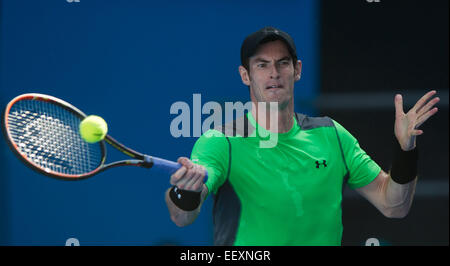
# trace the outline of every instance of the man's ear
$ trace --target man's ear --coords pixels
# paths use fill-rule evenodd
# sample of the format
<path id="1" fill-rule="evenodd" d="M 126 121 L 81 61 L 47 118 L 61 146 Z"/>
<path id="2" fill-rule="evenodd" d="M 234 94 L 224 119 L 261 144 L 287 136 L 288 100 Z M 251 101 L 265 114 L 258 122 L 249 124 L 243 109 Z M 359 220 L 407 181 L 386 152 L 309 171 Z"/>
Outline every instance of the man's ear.
<path id="1" fill-rule="evenodd" d="M 239 66 L 239 71 L 241 78 L 242 81 L 245 85 L 250 86 L 250 79 L 249 74 L 246 68 L 242 66 Z"/>
<path id="2" fill-rule="evenodd" d="M 302 64 L 301 60 L 298 60 L 296 64 L 294 65 L 295 81 L 297 81 L 301 79 L 301 76 Z"/>

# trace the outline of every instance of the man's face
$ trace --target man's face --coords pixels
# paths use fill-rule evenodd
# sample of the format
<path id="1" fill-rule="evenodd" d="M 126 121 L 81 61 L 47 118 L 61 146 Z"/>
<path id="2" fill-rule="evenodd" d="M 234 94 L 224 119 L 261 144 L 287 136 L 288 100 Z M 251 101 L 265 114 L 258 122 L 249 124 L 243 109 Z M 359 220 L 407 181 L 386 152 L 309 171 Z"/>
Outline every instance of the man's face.
<path id="1" fill-rule="evenodd" d="M 293 64 L 292 59 L 287 47 L 283 41 L 279 40 L 262 44 L 259 48 L 256 54 L 249 58 L 249 72 L 241 65 L 239 69 L 243 83 L 250 87 L 250 93 L 253 102 L 278 102 L 279 109 L 284 109 L 293 98 L 294 82 L 300 79 L 301 67 L 301 62 L 299 61 Z"/>

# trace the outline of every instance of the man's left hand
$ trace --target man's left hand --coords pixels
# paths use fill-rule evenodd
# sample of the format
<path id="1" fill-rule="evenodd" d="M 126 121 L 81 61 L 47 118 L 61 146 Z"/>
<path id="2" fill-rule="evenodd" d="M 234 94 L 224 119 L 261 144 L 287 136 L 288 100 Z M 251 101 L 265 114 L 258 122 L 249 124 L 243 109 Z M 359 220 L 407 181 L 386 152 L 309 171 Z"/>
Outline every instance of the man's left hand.
<path id="1" fill-rule="evenodd" d="M 394 98 L 396 114 L 394 130 L 395 135 L 401 147 L 405 151 L 413 150 L 416 146 L 416 136 L 422 135 L 423 131 L 418 128 L 427 120 L 438 111 L 438 108 L 432 107 L 440 100 L 437 96 L 431 100 L 428 100 L 437 93 L 434 90 L 427 93 L 416 103 L 412 109 L 411 109 L 405 115 L 403 108 L 403 102 L 402 95 L 398 94 Z"/>

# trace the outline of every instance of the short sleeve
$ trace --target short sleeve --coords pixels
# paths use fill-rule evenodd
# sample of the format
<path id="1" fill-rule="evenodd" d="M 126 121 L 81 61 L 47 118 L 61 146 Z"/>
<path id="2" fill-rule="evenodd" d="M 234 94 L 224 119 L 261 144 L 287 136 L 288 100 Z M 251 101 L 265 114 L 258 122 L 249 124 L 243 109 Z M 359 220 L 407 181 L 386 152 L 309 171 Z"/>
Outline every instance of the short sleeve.
<path id="1" fill-rule="evenodd" d="M 360 146 L 356 138 L 351 135 L 342 125 L 333 120 L 339 136 L 343 151 L 343 155 L 349 172 L 349 176 L 348 183 L 349 187 L 353 189 L 362 187 L 370 183 L 377 177 L 381 170 L 381 167 L 374 161 L 370 157 Z"/>
<path id="2" fill-rule="evenodd" d="M 227 141 L 225 136 L 219 131 L 212 129 L 204 133 L 195 143 L 191 155 L 191 159 L 194 163 L 199 164 L 205 167 L 208 173 L 208 178 L 205 184 L 206 184 L 209 193 L 213 192 L 215 194 L 220 187 L 225 182 L 228 169 L 229 153 L 228 141 Z"/>

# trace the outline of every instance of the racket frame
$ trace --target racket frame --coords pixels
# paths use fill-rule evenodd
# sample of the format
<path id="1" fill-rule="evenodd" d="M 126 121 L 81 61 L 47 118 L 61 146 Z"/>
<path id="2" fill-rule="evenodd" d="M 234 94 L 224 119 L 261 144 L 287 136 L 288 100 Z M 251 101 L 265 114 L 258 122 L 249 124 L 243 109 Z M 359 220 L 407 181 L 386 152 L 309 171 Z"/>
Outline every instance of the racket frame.
<path id="1" fill-rule="evenodd" d="M 138 152 L 131 149 L 122 144 L 107 134 L 104 139 L 98 142 L 101 150 L 101 161 L 97 168 L 87 173 L 74 175 L 72 174 L 57 173 L 51 170 L 47 171 L 35 163 L 20 152 L 16 143 L 14 142 L 9 129 L 8 122 L 8 115 L 13 105 L 19 101 L 24 100 L 36 100 L 51 103 L 61 107 L 77 116 L 81 120 L 87 116 L 82 111 L 69 103 L 55 97 L 38 93 L 26 93 L 16 97 L 9 102 L 3 112 L 2 117 L 2 131 L 7 140 L 8 145 L 15 155 L 26 165 L 38 172 L 47 176 L 59 179 L 68 180 L 79 180 L 87 178 L 99 173 L 107 169 L 118 166 L 136 166 L 150 168 L 153 166 L 153 161 L 152 157 Z M 133 158 L 128 160 L 123 160 L 105 164 L 107 151 L 106 153 L 105 141 L 123 153 Z"/>

